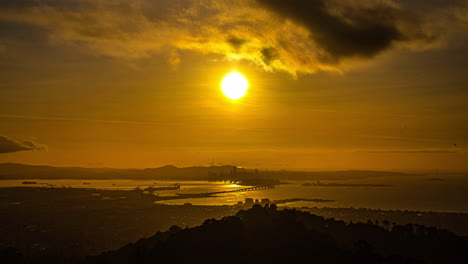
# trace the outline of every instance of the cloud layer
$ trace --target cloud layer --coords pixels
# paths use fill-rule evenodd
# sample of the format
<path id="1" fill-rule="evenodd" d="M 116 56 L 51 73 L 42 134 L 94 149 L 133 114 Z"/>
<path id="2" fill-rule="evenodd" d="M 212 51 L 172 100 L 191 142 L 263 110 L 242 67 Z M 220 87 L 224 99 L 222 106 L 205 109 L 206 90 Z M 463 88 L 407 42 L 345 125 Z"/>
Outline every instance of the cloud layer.
<path id="1" fill-rule="evenodd" d="M 466 8 L 444 8 L 444 12 L 429 9 L 419 13 L 417 6 L 404 5 L 390 0 L 374 1 L 370 0 L 356 1 L 318 0 L 314 1 L 294 0 L 290 1 L 272 0 L 227 0 L 223 1 L 213 0 L 187 1 L 180 0 L 144 1 L 103 0 L 95 1 L 85 0 L 63 1 L 9 1 L 1 8 L 0 20 L 16 23 L 24 23 L 47 29 L 51 43 L 85 46 L 96 53 L 130 60 L 149 57 L 156 53 L 166 54 L 169 64 L 181 63 L 180 51 L 189 50 L 205 54 L 218 54 L 229 60 L 246 60 L 268 71 L 285 71 L 295 76 L 299 73 L 313 73 L 317 71 L 341 71 L 342 65 L 356 59 L 368 59 L 394 47 L 428 47 L 441 38 L 442 30 L 431 22 L 435 18 L 446 26 L 449 16 L 463 18 Z"/>
<path id="2" fill-rule="evenodd" d="M 31 140 L 25 140 L 21 142 L 15 141 L 7 137 L 3 136 L 0 135 L 0 154 L 3 153 L 10 153 L 22 151 L 46 151 L 47 149 L 46 145 L 39 144 Z"/>

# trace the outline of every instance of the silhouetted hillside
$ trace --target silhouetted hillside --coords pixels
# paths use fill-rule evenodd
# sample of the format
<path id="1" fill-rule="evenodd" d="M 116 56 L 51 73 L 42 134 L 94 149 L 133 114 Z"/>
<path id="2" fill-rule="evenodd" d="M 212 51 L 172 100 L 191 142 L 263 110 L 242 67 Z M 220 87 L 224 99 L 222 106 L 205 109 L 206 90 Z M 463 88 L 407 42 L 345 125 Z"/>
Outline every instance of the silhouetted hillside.
<path id="1" fill-rule="evenodd" d="M 148 180 L 159 179 L 163 180 L 167 179 L 184 180 L 207 180 L 208 176 L 208 171 L 220 172 L 227 173 L 231 171 L 233 167 L 228 165 L 224 166 L 200 167 L 191 167 L 179 168 L 169 165 L 158 168 L 136 169 L 91 168 L 71 167 L 56 167 L 37 165 L 29 165 L 13 163 L 4 163 L 0 165 L 0 179 L 119 179 Z"/>
<path id="2" fill-rule="evenodd" d="M 238 177 L 230 177 L 233 172 L 234 166 L 229 165 L 204 167 L 202 166 L 186 167 L 179 168 L 174 166 L 168 165 L 158 168 L 134 169 L 91 168 L 71 167 L 56 167 L 37 165 L 29 165 L 13 163 L 4 163 L 0 165 L 0 180 L 5 179 L 121 179 L 144 180 L 209 180 L 209 174 L 214 175 L 223 175 L 220 179 L 227 180 L 234 180 L 240 177 L 245 180 L 248 179 L 254 179 L 299 180 L 318 180 L 351 179 L 366 178 L 386 176 L 408 175 L 403 173 L 380 171 L 334 171 L 316 172 L 294 171 L 263 171 L 259 172 L 253 169 L 239 168 L 235 169 Z"/>
<path id="3" fill-rule="evenodd" d="M 105 253 L 89 259 L 89 263 L 155 263 L 170 259 L 170 263 L 183 263 L 187 260 L 191 263 L 197 263 L 241 259 L 245 262 L 265 263 L 266 261 L 285 260 L 289 262 L 303 261 L 317 263 L 467 263 L 468 255 L 467 238 L 457 236 L 448 231 L 416 225 L 394 226 L 391 231 L 370 223 L 349 223 L 328 219 L 305 212 L 294 210 L 277 210 L 275 205 L 262 207 L 257 205 L 250 209 L 239 211 L 235 216 L 225 217 L 220 220 L 208 219 L 201 226 L 183 229 L 173 225 L 167 232 L 159 232 L 152 237 L 129 244 L 118 250 Z"/>

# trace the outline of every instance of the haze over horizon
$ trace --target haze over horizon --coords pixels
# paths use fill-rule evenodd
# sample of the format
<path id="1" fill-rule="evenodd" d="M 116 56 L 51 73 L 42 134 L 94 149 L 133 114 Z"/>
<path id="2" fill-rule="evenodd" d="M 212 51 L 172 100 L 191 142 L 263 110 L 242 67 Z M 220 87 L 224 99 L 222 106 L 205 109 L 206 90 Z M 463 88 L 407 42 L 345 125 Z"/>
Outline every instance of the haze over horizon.
<path id="1" fill-rule="evenodd" d="M 22 1 L 7 0 L 0 4 L 0 162 L 64 166 L 128 168 L 158 167 L 170 164 L 180 167 L 224 164 L 255 168 L 302 170 L 427 170 L 468 171 L 468 77 L 468 1 L 402 1 L 293 1 L 287 5 L 282 1 L 267 0 L 191 1 L 122 1 L 56 0 Z M 235 100 L 225 96 L 220 87 L 223 78 L 231 72 L 241 73 L 249 83 L 246 95 Z"/>
<path id="2" fill-rule="evenodd" d="M 248 167 L 230 164 L 218 164 L 196 165 L 178 165 L 168 164 L 150 167 L 128 167 L 90 166 L 57 166 L 46 164 L 30 164 L 14 162 L 7 162 L 5 163 L 0 163 L 0 165 L 12 165 L 27 166 L 32 168 L 37 167 L 66 168 L 90 169 L 128 170 L 136 170 L 159 169 L 169 168 L 179 169 L 202 168 L 210 169 L 211 168 L 234 167 L 251 171 L 257 170 L 263 172 L 278 172 L 282 171 L 287 172 L 311 172 L 315 173 L 324 172 L 355 172 L 359 174 L 359 172 L 379 172 L 398 173 L 410 175 L 412 174 L 417 175 L 425 175 L 448 174 L 459 173 L 464 174 L 468 171 L 461 169 L 462 170 L 452 169 L 442 170 L 438 168 L 434 169 L 430 168 L 420 169 L 394 169 L 390 168 L 386 169 L 383 168 L 379 169 L 361 168 L 363 169 L 356 168 L 352 169 L 320 168 L 289 168 L 255 167 Z"/>

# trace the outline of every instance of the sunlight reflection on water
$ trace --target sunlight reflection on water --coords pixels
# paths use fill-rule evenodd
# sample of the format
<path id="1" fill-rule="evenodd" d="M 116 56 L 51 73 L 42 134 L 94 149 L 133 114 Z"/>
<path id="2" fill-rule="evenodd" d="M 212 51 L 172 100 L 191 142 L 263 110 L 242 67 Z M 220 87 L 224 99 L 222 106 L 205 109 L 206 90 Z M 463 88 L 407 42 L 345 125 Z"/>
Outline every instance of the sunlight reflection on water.
<path id="1" fill-rule="evenodd" d="M 356 187 L 342 186 L 338 187 L 312 186 L 302 186 L 307 181 L 289 181 L 289 184 L 279 185 L 272 189 L 220 194 L 216 197 L 183 199 L 160 201 L 165 204 L 178 204 L 191 203 L 195 205 L 232 205 L 247 198 L 260 199 L 267 198 L 272 201 L 295 198 L 314 199 L 328 199 L 336 201 L 323 203 L 302 201 L 283 204 L 292 207 L 343 207 L 431 211 L 452 212 L 468 212 L 468 200 L 466 196 L 468 192 L 468 181 L 466 175 L 456 175 L 454 176 L 446 176 L 447 180 L 438 182 L 424 180 L 428 177 L 421 176 L 378 178 L 359 180 L 337 181 L 341 183 L 363 184 L 361 183 L 387 184 L 394 185 L 390 187 Z M 37 182 L 37 184 L 25 185 L 21 183 L 25 180 L 0 180 L 0 187 L 37 187 L 53 185 L 57 188 L 70 186 L 74 188 L 89 188 L 119 190 L 131 190 L 137 187 L 144 188 L 152 185 L 156 187 L 171 186 L 176 183 L 182 185 L 179 190 L 156 191 L 155 194 L 162 196 L 176 195 L 177 193 L 186 194 L 213 192 L 240 189 L 247 187 L 234 184 L 217 182 L 195 181 L 159 181 L 113 180 L 27 180 Z"/>

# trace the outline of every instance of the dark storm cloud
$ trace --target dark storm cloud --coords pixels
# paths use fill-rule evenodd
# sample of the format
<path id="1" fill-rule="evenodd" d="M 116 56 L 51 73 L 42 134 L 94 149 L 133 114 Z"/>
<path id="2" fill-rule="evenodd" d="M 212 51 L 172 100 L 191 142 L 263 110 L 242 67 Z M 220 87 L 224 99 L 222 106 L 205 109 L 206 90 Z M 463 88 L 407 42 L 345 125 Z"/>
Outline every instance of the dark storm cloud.
<path id="1" fill-rule="evenodd" d="M 62 10 L 73 10 L 79 8 L 88 6 L 93 3 L 91 1 L 71 0 L 13 0 L 2 0 L 0 3 L 0 10 L 12 11 L 20 9 L 24 10 L 29 8 L 44 7 L 46 6 L 51 7 L 58 8 Z"/>
<path id="2" fill-rule="evenodd" d="M 1 136 L 0 134 L 0 153 L 9 153 L 21 151 L 42 151 L 46 150 L 46 146 L 41 144 L 38 144 L 31 140 L 26 140 L 22 142 L 18 142 L 8 138 L 9 137 Z"/>
<path id="3" fill-rule="evenodd" d="M 227 42 L 233 46 L 236 50 L 239 50 L 242 46 L 244 44 L 248 41 L 247 40 L 238 38 L 234 36 L 230 36 L 227 40 Z"/>
<path id="4" fill-rule="evenodd" d="M 261 54 L 261 57 L 265 65 L 270 65 L 272 61 L 278 58 L 278 56 L 277 52 L 274 47 L 270 47 L 268 48 L 264 48 L 260 50 Z"/>
<path id="5" fill-rule="evenodd" d="M 286 18 L 303 25 L 310 31 L 312 40 L 328 54 L 328 59 L 340 59 L 346 57 L 372 57 L 391 47 L 394 42 L 401 41 L 410 41 L 416 38 L 429 41 L 433 38 L 420 31 L 419 18 L 417 14 L 398 8 L 393 2 L 385 1 L 362 1 L 358 4 L 353 4 L 349 1 L 299 0 L 284 1 L 280 0 L 257 0 L 260 4 Z M 414 27 L 407 31 L 405 27 Z"/>
<path id="6" fill-rule="evenodd" d="M 430 0 L 426 6 L 423 0 L 406 1 L 400 0 L 314 0 L 308 1 L 302 0 L 161 0 L 157 1 L 147 0 L 132 1 L 122 0 L 71 0 L 67 1 L 51 0 L 0 1 L 0 52 L 16 45 L 16 40 L 47 45 L 66 45 L 70 47 L 84 47 L 93 52 L 130 61 L 162 54 L 167 55 L 170 65 L 178 65 L 182 60 L 183 49 L 205 54 L 217 54 L 229 61 L 248 61 L 268 71 L 285 71 L 294 76 L 322 71 L 341 72 L 354 66 L 357 58 L 371 58 L 391 48 L 418 50 L 442 46 L 443 35 L 449 32 L 460 32 L 460 21 L 467 21 L 468 9 L 463 1 L 440 1 Z"/>

